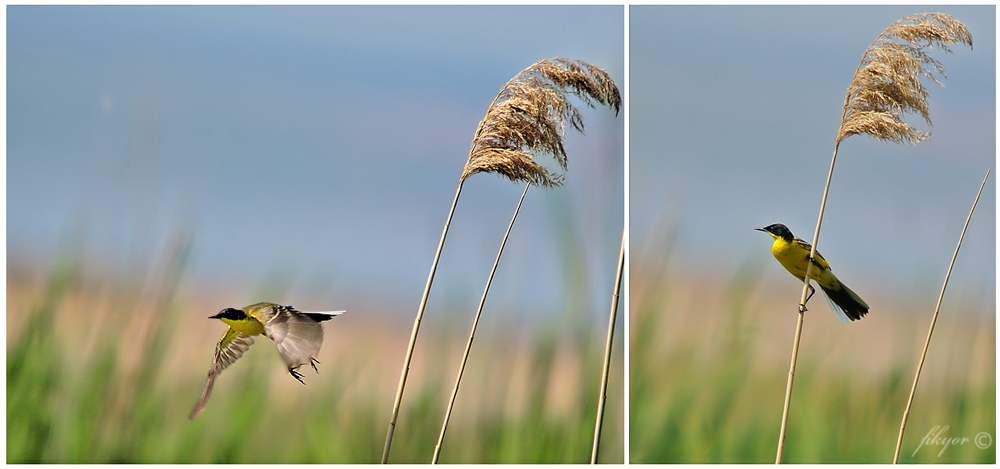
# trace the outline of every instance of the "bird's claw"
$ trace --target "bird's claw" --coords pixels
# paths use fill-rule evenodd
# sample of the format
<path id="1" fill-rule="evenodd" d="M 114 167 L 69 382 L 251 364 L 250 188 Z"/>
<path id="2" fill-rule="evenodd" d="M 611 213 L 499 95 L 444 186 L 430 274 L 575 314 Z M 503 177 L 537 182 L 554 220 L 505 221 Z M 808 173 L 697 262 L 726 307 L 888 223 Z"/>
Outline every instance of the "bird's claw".
<path id="1" fill-rule="evenodd" d="M 302 384 L 305 384 L 302 378 L 303 375 L 297 371 L 296 367 L 294 368 L 289 368 L 288 370 L 291 375 Z M 310 358 L 310 364 L 314 370 L 318 373 L 318 369 L 315 365 L 320 364 L 320 362 L 314 358 Z"/>

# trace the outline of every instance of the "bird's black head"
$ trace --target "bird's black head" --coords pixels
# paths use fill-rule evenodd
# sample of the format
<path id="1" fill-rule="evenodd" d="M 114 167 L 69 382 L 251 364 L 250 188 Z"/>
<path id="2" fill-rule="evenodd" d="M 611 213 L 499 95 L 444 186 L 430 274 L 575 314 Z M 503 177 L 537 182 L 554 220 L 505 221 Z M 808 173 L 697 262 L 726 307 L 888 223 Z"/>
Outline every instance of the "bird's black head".
<path id="1" fill-rule="evenodd" d="M 247 318 L 247 314 L 243 310 L 232 308 L 226 308 L 218 313 L 217 315 L 209 317 L 211 319 L 221 319 L 238 320 L 242 320 Z"/>
<path id="2" fill-rule="evenodd" d="M 773 235 L 773 236 L 782 238 L 788 241 L 792 241 L 794 238 L 793 234 L 790 231 L 785 225 L 779 223 L 777 224 L 772 224 L 766 227 L 762 228 L 758 228 L 755 230 L 763 231 Z"/>

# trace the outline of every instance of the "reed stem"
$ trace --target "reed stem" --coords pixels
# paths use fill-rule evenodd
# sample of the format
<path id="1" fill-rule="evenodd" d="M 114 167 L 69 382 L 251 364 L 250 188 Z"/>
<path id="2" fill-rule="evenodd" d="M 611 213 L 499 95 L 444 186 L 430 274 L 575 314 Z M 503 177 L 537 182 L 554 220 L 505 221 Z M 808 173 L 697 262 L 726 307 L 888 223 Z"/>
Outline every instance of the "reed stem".
<path id="1" fill-rule="evenodd" d="M 396 394 L 381 461 L 381 464 L 387 464 L 394 432 L 400 409 L 402 397 L 412 357 L 417 336 L 422 318 L 448 231 L 457 205 L 464 181 L 463 177 L 459 183 L 443 229 L 442 233 L 416 315 L 409 342 Z"/>
<path id="2" fill-rule="evenodd" d="M 514 224 L 527 191 L 531 184 L 527 184 L 520 198 L 506 232 L 503 238 L 496 258 L 491 270 L 482 296 L 477 309 L 468 340 L 466 345 L 452 392 L 450 396 L 448 405 L 437 443 L 434 452 L 432 459 L 432 464 L 437 464 L 442 446 L 443 441 L 457 395 L 462 377 L 466 366 L 475 334 L 493 278 L 499 263 L 505 245 Z"/>
<path id="3" fill-rule="evenodd" d="M 609 317 L 608 329 L 601 384 L 592 450 L 591 460 L 590 464 L 596 464 L 598 459 L 599 445 L 606 400 L 612 350 L 613 339 L 624 268 L 624 254 L 625 234 L 623 229 L 622 241 L 620 251 L 620 255 Z"/>
<path id="4" fill-rule="evenodd" d="M 988 170 L 968 215 L 945 276 L 943 283 L 930 324 L 928 334 L 921 354 L 913 383 L 911 388 L 906 406 L 904 411 L 893 457 L 893 464 L 897 464 L 907 421 L 914 396 L 916 387 L 924 364 L 945 292 L 950 276 L 965 234 L 976 206 L 980 197 L 991 170 Z"/>
<path id="5" fill-rule="evenodd" d="M 804 314 L 807 310 L 806 303 L 812 267 L 812 260 L 816 256 L 818 240 L 821 228 L 822 221 L 838 150 L 841 137 L 836 140 L 824 190 L 810 253 L 810 260 L 807 264 L 799 306 L 799 314 L 793 346 L 789 373 L 786 387 L 776 460 L 775 464 L 780 464 L 782 460 L 792 391 L 798 351 L 804 319 Z"/>

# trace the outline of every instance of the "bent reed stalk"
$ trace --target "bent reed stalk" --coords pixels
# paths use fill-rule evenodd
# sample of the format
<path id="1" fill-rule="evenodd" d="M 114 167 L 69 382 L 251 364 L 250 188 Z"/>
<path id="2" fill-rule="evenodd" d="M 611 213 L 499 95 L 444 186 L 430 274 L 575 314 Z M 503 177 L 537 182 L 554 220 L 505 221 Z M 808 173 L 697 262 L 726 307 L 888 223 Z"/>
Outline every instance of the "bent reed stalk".
<path id="1" fill-rule="evenodd" d="M 992 170 L 988 170 L 975 199 L 964 225 L 954 252 L 945 275 L 943 283 L 930 324 L 928 334 L 920 357 L 915 375 L 901 421 L 900 427 L 893 458 L 893 464 L 898 464 L 898 460 L 907 421 L 919 379 L 939 313 L 945 292 L 949 279 L 963 240 L 975 209 L 987 180 Z"/>
<path id="2" fill-rule="evenodd" d="M 593 108 L 595 102 L 613 108 L 617 113 L 621 105 L 621 97 L 617 87 L 606 72 L 585 62 L 561 58 L 553 58 L 537 62 L 519 73 L 507 82 L 491 103 L 484 118 L 478 125 L 458 187 L 441 236 L 414 323 L 394 403 L 382 456 L 381 463 L 387 463 L 418 331 L 448 230 L 464 183 L 467 177 L 480 172 L 489 172 L 504 176 L 511 180 L 546 187 L 560 186 L 567 167 L 567 157 L 562 140 L 566 122 L 582 133 L 584 129 L 582 117 L 576 107 L 569 102 L 569 93 L 574 95 Z M 535 157 L 541 154 L 551 155 L 562 172 L 554 173 L 536 162 Z"/>
<path id="3" fill-rule="evenodd" d="M 598 459 L 600 438 L 606 401 L 614 333 L 623 275 L 625 259 L 625 233 L 623 229 L 619 260 L 610 310 L 606 344 L 598 404 L 590 464 L 596 464 Z"/>
<path id="4" fill-rule="evenodd" d="M 822 221 L 839 145 L 847 137 L 858 134 L 867 134 L 879 141 L 914 144 L 929 138 L 930 132 L 920 131 L 902 121 L 905 113 L 917 113 L 931 126 L 927 93 L 920 78 L 927 78 L 940 85 L 934 73 L 945 77 L 943 64 L 928 55 L 926 49 L 937 47 L 949 53 L 948 44 L 966 44 L 972 47 L 972 37 L 965 25 L 945 13 L 922 13 L 902 18 L 885 29 L 865 51 L 847 91 L 840 124 L 818 215 L 798 309 L 799 313 L 786 388 L 776 459 L 776 464 L 781 464 L 782 460 L 792 390 L 812 268 L 811 260 L 815 258 Z"/>
<path id="5" fill-rule="evenodd" d="M 507 229 L 503 237 L 497 256 L 489 274 L 487 282 L 476 312 L 470 334 L 460 364 L 453 390 L 448 403 L 444 420 L 435 448 L 432 459 L 432 463 L 437 465 L 443 441 L 457 395 L 458 390 L 465 370 L 477 327 L 482 313 L 489 290 L 504 248 L 527 192 L 531 185 L 526 184 Z"/>
<path id="6" fill-rule="evenodd" d="M 440 238 L 424 290 L 421 299 L 415 319 L 404 360 L 403 368 L 397 390 L 380 464 L 387 464 L 393 436 L 401 405 L 402 397 L 419 329 L 443 247 L 459 198 L 464 181 L 464 177 L 459 183 Z"/>

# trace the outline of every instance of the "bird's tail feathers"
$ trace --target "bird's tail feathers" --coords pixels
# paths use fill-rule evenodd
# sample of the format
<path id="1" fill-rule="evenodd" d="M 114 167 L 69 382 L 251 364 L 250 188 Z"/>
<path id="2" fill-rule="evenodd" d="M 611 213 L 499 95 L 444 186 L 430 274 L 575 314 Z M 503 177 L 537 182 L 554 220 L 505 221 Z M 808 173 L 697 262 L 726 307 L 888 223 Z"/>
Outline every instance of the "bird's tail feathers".
<path id="1" fill-rule="evenodd" d="M 329 320 L 336 316 L 340 315 L 346 312 L 344 309 L 340 311 L 311 312 L 304 312 L 301 313 L 318 322 Z"/>
<path id="2" fill-rule="evenodd" d="M 869 307 L 860 297 L 845 285 L 841 283 L 839 289 L 829 289 L 820 285 L 825 294 L 831 309 L 837 317 L 839 322 L 847 324 L 850 321 L 859 320 L 863 317 L 868 314 Z"/>
<path id="3" fill-rule="evenodd" d="M 841 324 L 846 324 L 850 322 L 850 321 L 844 310 L 838 305 L 836 304 L 830 296 L 827 290 L 824 287 L 825 297 L 831 310 Z"/>

